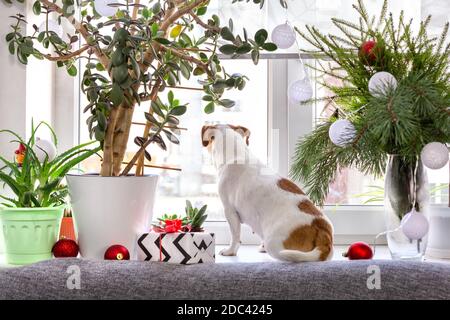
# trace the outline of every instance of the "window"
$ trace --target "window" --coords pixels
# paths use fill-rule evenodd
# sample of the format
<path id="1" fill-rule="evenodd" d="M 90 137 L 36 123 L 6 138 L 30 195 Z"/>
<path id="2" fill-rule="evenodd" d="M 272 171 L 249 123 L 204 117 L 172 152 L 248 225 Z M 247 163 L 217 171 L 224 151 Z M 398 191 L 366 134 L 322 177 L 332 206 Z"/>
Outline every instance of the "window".
<path id="1" fill-rule="evenodd" d="M 236 101 L 236 106 L 231 109 L 220 109 L 210 115 L 203 113 L 202 91 L 173 89 L 176 97 L 189 103 L 188 113 L 181 118 L 181 142 L 178 146 L 170 144 L 167 153 L 151 145 L 152 162 L 147 165 L 166 166 L 182 170 L 146 168 L 146 173 L 158 173 L 161 177 L 153 217 L 166 213 L 183 213 L 186 198 L 197 205 L 208 204 L 209 221 L 224 227 L 218 232 L 218 242 L 225 242 L 226 224 L 221 203 L 217 195 L 216 172 L 206 151 L 201 145 L 200 130 L 205 123 L 227 123 L 243 125 L 251 129 L 250 148 L 261 160 L 266 161 L 282 175 L 287 176 L 298 138 L 312 131 L 314 126 L 332 111 L 321 102 L 300 107 L 289 102 L 287 93 L 290 83 L 303 78 L 303 68 L 299 60 L 297 49 L 293 47 L 272 55 L 264 55 L 258 66 L 254 66 L 249 58 L 222 62 L 229 73 L 237 72 L 245 74 L 250 78 L 244 91 L 229 91 L 225 96 Z M 372 235 L 384 230 L 384 222 L 381 214 L 383 201 L 383 180 L 365 176 L 353 168 L 342 169 L 335 182 L 331 184 L 326 209 L 336 228 L 337 241 L 345 243 L 356 239 L 339 240 L 339 234 L 367 234 L 367 241 L 372 241 Z M 253 14 L 255 9 L 243 3 L 232 4 L 213 0 L 208 14 L 217 13 L 224 22 L 231 16 L 240 18 L 234 20 L 234 27 L 237 31 L 245 26 L 251 34 L 263 26 L 271 30 L 274 26 L 287 20 L 300 27 L 306 24 L 313 24 L 325 31 L 334 31 L 329 18 L 336 16 L 351 20 L 353 12 L 351 6 L 354 0 L 341 0 L 333 2 L 317 0 L 287 1 L 290 6 L 288 13 L 280 8 L 277 1 L 267 1 L 267 6 L 257 15 Z M 432 203 L 448 203 L 448 168 L 436 171 L 427 170 L 432 192 Z M 396 14 L 405 9 L 405 14 L 418 20 L 437 8 L 428 1 L 415 0 L 407 7 L 391 1 L 389 9 Z M 144 113 L 149 107 L 148 102 L 135 109 L 134 120 L 135 124 L 131 132 L 127 157 L 131 157 L 137 147 L 133 142 L 134 137 L 143 134 Z M 85 124 L 86 115 L 80 113 L 79 138 L 80 142 L 89 140 Z M 315 81 L 316 74 L 311 70 L 307 70 L 316 96 L 323 95 L 323 90 Z M 100 163 L 96 159 L 84 163 L 83 169 L 88 172 L 98 172 Z M 369 12 L 378 14 L 382 2 L 370 1 L 366 4 Z M 432 22 L 432 27 L 440 27 L 447 18 L 438 15 Z M 250 233 L 243 232 L 243 242 L 255 242 Z M 445 12 L 449 5 L 446 1 L 439 1 L 440 11 Z M 304 64 L 315 64 L 311 56 L 303 55 Z M 181 86 L 198 87 L 195 78 Z M 84 97 L 80 96 L 81 110 L 85 104 Z M 299 45 L 304 48 L 308 46 L 300 40 Z M 360 235 L 358 240 L 365 240 Z"/>

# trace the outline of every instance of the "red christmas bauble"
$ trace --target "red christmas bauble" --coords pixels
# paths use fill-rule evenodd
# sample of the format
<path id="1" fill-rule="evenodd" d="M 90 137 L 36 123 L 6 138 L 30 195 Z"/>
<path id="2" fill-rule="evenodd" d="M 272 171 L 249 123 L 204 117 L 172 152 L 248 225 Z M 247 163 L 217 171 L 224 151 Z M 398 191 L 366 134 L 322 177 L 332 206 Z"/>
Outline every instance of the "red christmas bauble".
<path id="1" fill-rule="evenodd" d="M 53 254 L 55 258 L 77 257 L 79 252 L 79 248 L 77 243 L 73 240 L 69 239 L 63 239 L 65 238 L 61 239 L 55 243 L 52 249 Z"/>
<path id="2" fill-rule="evenodd" d="M 130 256 L 129 252 L 127 248 L 121 245 L 111 245 L 106 251 L 104 255 L 104 259 L 107 260 L 129 260 Z"/>
<path id="3" fill-rule="evenodd" d="M 346 257 L 351 260 L 368 259 L 372 259 L 373 255 L 373 253 L 372 249 L 367 243 L 363 242 L 354 242 L 349 248 L 347 252 L 342 255 Z"/>
<path id="4" fill-rule="evenodd" d="M 364 64 L 370 65 L 374 65 L 377 61 L 381 55 L 381 51 L 379 47 L 377 46 L 377 42 L 373 40 L 368 40 L 363 43 L 360 48 L 359 52 L 359 56 L 361 60 Z"/>

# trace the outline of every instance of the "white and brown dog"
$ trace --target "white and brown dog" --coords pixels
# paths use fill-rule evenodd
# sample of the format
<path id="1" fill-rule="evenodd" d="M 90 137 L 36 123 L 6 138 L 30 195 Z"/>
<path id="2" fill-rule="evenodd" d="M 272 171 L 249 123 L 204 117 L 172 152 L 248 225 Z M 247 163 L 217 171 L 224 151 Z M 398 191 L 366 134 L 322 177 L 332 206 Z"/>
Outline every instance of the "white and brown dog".
<path id="1" fill-rule="evenodd" d="M 288 179 L 282 178 L 253 156 L 249 151 L 248 146 L 250 133 L 248 129 L 240 126 L 224 125 L 214 125 L 202 127 L 202 142 L 211 154 L 219 176 L 219 193 L 230 228 L 232 237 L 230 246 L 220 252 L 221 255 L 230 256 L 236 255 L 240 244 L 240 236 L 241 222 L 249 225 L 257 235 L 261 237 L 265 250 L 274 258 L 293 262 L 329 260 L 333 253 L 333 228 L 329 220 L 313 204 L 299 187 Z"/>

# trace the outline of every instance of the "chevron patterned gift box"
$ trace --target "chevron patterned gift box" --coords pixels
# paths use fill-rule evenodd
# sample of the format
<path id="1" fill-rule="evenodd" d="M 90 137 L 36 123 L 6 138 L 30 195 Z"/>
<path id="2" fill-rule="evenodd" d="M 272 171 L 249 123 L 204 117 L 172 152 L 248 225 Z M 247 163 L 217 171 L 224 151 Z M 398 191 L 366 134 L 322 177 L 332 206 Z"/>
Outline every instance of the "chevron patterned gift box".
<path id="1" fill-rule="evenodd" d="M 152 231 L 142 235 L 138 240 L 138 260 L 145 261 L 158 261 L 179 264 L 215 263 L 215 237 L 213 233 L 195 232 L 186 232 L 164 233 L 154 232 Z"/>

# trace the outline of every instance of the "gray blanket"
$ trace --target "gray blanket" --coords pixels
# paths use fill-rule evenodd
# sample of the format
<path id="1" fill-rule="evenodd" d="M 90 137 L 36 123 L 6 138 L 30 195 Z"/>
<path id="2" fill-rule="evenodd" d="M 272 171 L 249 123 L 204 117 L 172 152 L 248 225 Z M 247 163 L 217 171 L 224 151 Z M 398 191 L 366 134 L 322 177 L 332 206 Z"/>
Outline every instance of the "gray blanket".
<path id="1" fill-rule="evenodd" d="M 162 263 L 130 261 L 93 261 L 74 259 L 55 259 L 24 267 L 0 269 L 0 299 L 195 299 L 379 299 L 450 299 L 450 265 L 442 264 L 383 260 L 367 261 L 338 261 L 296 264 L 275 262 L 257 263 L 238 263 L 202 264 L 185 266 Z"/>

